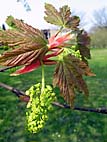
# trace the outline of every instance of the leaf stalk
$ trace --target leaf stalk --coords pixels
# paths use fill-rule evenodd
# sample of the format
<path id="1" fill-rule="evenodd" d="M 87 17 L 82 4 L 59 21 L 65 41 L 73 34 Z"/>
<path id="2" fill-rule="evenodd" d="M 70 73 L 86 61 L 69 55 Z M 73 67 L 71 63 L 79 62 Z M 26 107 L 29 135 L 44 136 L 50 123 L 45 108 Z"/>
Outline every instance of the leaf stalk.
<path id="1" fill-rule="evenodd" d="M 43 93 L 45 86 L 45 78 L 44 65 L 42 61 L 41 61 L 42 73 L 42 84 L 41 91 L 41 95 Z"/>

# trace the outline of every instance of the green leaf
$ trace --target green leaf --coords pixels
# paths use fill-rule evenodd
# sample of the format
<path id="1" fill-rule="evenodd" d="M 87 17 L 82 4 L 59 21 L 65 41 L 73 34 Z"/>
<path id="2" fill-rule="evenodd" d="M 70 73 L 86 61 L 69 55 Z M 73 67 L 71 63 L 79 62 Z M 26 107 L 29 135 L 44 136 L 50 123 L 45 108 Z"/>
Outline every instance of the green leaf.
<path id="1" fill-rule="evenodd" d="M 53 82 L 54 88 L 56 85 L 59 86 L 61 94 L 67 102 L 68 103 L 72 106 L 73 106 L 74 99 L 75 97 L 75 93 L 76 89 L 83 92 L 86 96 L 89 94 L 86 82 L 83 79 L 83 75 L 91 76 L 95 76 L 94 75 L 91 71 L 87 64 L 86 64 L 82 61 L 75 57 L 74 55 L 68 54 L 67 56 L 63 57 L 63 60 L 58 63 L 56 67 L 56 69 L 54 73 L 54 77 Z"/>
<path id="2" fill-rule="evenodd" d="M 60 26 L 64 28 L 69 28 L 74 30 L 75 29 L 76 29 L 79 24 L 80 20 L 78 16 L 71 16 L 70 8 L 66 5 L 60 8 L 59 11 L 53 6 L 54 5 L 48 4 L 46 2 L 45 7 L 46 11 L 45 12 L 46 16 L 44 18 L 47 22 L 55 25 Z"/>
<path id="3" fill-rule="evenodd" d="M 66 22 L 68 21 L 71 14 L 70 7 L 69 7 L 66 5 L 60 8 L 60 12 L 59 12 L 62 20 L 65 26 L 67 23 Z"/>
<path id="4" fill-rule="evenodd" d="M 14 22 L 14 17 L 12 16 L 8 16 L 6 20 L 6 22 L 8 25 L 9 26 L 12 28 L 17 28 L 15 23 Z"/>
<path id="5" fill-rule="evenodd" d="M 7 23 L 14 23 L 14 24 L 16 28 L 14 29 L 10 29 L 5 31 L 1 30 L 0 33 L 0 42 L 1 44 L 9 47 L 9 51 L 3 53 L 0 57 L 0 65 L 11 66 L 28 65 L 34 62 L 39 58 L 42 58 L 47 51 L 47 41 L 44 37 L 41 31 L 30 26 L 22 22 L 21 20 L 15 19 L 11 16 L 7 18 Z"/>
<path id="6" fill-rule="evenodd" d="M 62 26 L 63 26 L 63 22 L 59 13 L 55 7 L 53 5 L 49 4 L 46 3 L 45 6 L 46 11 L 45 12 L 46 16 L 44 18 L 47 22 L 55 25 Z"/>

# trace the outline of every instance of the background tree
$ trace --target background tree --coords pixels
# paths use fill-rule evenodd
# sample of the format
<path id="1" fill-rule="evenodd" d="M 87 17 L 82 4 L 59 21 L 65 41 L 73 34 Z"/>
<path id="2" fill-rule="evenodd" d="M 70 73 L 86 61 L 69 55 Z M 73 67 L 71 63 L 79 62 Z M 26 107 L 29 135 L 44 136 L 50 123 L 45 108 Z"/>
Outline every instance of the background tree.
<path id="1" fill-rule="evenodd" d="M 21 2 L 27 12 L 30 11 L 31 11 L 31 10 L 30 6 L 27 0 L 17 0 L 17 2 Z"/>
<path id="2" fill-rule="evenodd" d="M 95 31 L 91 33 L 91 47 L 94 48 L 92 47 L 97 48 L 106 48 L 107 46 L 107 29 L 103 28 L 98 28 L 94 30 Z"/>
<path id="3" fill-rule="evenodd" d="M 94 19 L 92 20 L 94 24 L 93 28 L 91 30 L 91 43 L 92 47 L 103 48 L 107 47 L 107 37 L 106 39 L 107 35 L 107 8 L 104 7 L 104 8 L 97 10 L 99 11 L 94 11 L 93 15 Z"/>
<path id="4" fill-rule="evenodd" d="M 101 28 L 107 28 L 107 8 L 105 7 L 103 7 L 103 8 L 96 11 L 94 11 L 93 15 L 94 17 L 93 22 L 96 27 Z"/>

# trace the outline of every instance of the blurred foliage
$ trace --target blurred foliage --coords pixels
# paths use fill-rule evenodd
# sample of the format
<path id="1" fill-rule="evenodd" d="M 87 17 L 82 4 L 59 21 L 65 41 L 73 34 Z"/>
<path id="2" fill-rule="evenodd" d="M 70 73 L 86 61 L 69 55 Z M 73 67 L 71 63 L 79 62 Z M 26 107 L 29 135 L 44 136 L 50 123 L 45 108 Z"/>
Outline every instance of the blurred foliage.
<path id="1" fill-rule="evenodd" d="M 32 134 L 28 133 L 25 129 L 25 108 L 26 104 L 22 102 L 19 101 L 17 97 L 10 92 L 0 87 L 0 142 L 107 142 L 107 116 L 102 114 L 93 113 L 87 112 L 77 111 L 55 107 L 53 111 L 50 115 L 49 119 L 45 126 L 43 130 L 36 134 Z M 100 107 L 107 107 L 107 61 L 107 49 L 92 49 L 91 52 L 92 56 L 92 60 L 89 63 L 94 73 L 96 73 L 96 77 L 88 78 L 86 78 L 89 87 L 90 93 L 88 100 L 83 99 L 83 95 L 77 94 L 78 95 L 75 103 L 79 106 L 84 107 L 91 107 L 95 108 Z M 39 69 L 34 71 L 34 72 L 22 75 L 15 77 L 9 77 L 9 71 L 4 73 L 0 73 L 0 80 L 8 84 L 24 91 L 32 85 L 30 84 L 36 84 L 34 83 L 40 82 L 41 78 L 40 72 L 41 68 Z M 49 85 L 52 81 L 52 79 L 53 67 L 50 66 L 49 68 L 45 68 L 46 72 L 46 76 L 47 82 Z M 58 96 L 58 101 L 63 103 L 64 102 L 62 98 Z M 60 92 L 58 91 L 60 90 L 56 89 L 56 93 Z"/>
<path id="2" fill-rule="evenodd" d="M 91 45 L 93 49 L 93 47 L 96 48 L 106 48 L 107 46 L 107 9 L 106 7 L 102 7 L 104 8 L 99 9 L 96 11 L 94 11 L 93 15 L 93 19 L 92 19 L 94 26 L 91 30 Z"/>
<path id="3" fill-rule="evenodd" d="M 107 46 L 107 28 L 97 28 L 93 29 L 93 30 L 91 34 L 91 47 L 94 48 L 106 48 Z"/>
<path id="4" fill-rule="evenodd" d="M 95 26 L 99 27 L 100 28 L 104 28 L 102 27 L 107 28 L 107 7 L 103 7 L 99 9 L 94 11 L 93 15 L 93 19 L 92 19 Z"/>

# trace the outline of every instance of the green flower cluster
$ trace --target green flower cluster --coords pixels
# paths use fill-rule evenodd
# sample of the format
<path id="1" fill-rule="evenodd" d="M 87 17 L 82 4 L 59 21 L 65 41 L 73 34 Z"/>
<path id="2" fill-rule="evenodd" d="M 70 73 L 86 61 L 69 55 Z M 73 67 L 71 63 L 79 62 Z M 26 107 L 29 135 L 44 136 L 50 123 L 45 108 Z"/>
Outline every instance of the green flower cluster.
<path id="1" fill-rule="evenodd" d="M 44 89 L 42 95 L 41 92 L 41 84 L 39 83 L 33 86 L 28 90 L 27 89 L 26 94 L 30 96 L 30 100 L 27 105 L 26 113 L 27 123 L 27 127 L 28 131 L 33 132 L 31 133 L 36 133 L 43 128 L 45 124 L 47 119 L 48 119 L 48 114 L 50 110 L 51 112 L 52 108 L 52 103 L 55 99 L 56 98 L 51 86 L 50 85 L 46 85 L 46 87 Z"/>
<path id="2" fill-rule="evenodd" d="M 63 61 L 63 57 L 67 56 L 67 55 L 71 54 L 80 59 L 81 61 L 82 58 L 80 57 L 82 57 L 79 50 L 78 50 L 76 45 L 72 45 L 71 47 L 65 47 L 63 52 L 59 55 L 58 56 L 58 60 Z"/>

